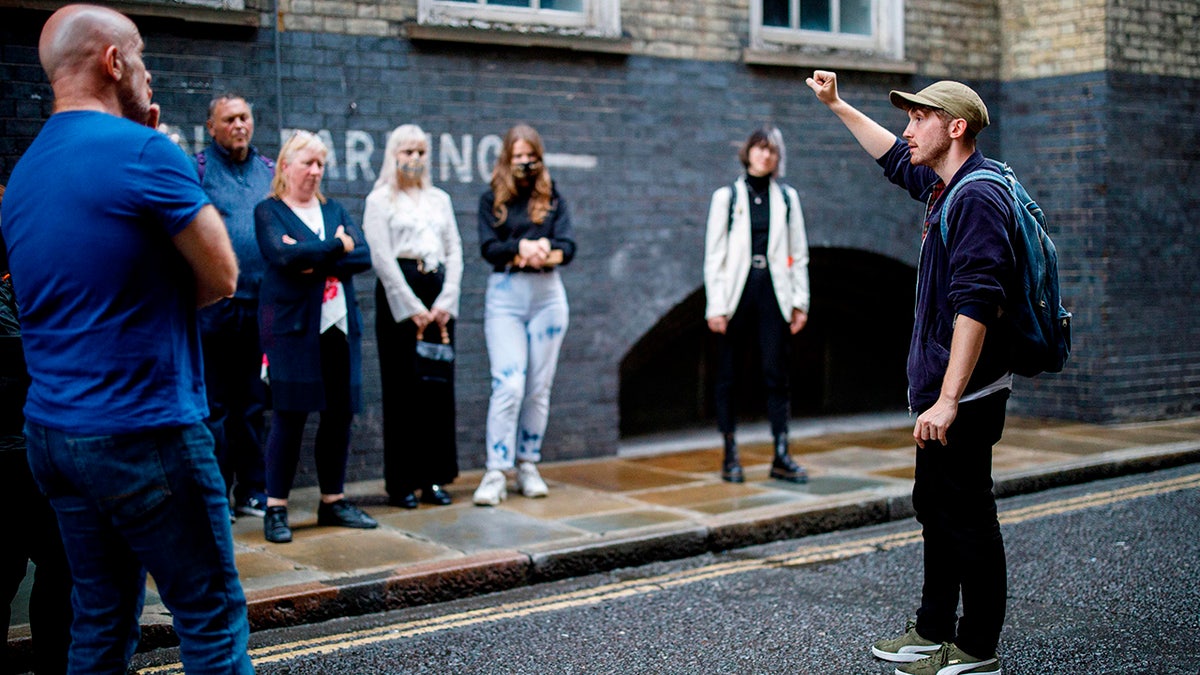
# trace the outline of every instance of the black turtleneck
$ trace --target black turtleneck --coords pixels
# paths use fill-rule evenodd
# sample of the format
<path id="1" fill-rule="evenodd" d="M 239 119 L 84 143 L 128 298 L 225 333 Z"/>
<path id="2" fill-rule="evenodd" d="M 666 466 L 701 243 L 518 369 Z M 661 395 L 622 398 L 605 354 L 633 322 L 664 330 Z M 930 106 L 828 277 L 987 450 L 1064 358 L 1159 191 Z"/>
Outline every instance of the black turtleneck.
<path id="1" fill-rule="evenodd" d="M 766 255 L 767 251 L 769 234 L 770 214 L 769 194 L 770 176 L 757 177 L 747 174 L 745 178 L 748 196 L 752 243 L 751 255 Z"/>

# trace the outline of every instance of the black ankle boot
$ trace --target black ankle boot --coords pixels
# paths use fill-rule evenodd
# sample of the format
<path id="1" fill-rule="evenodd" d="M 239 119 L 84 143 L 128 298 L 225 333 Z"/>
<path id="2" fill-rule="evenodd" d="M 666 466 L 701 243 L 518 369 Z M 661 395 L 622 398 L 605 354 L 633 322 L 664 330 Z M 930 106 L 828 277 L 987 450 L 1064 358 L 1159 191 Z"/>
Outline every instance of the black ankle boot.
<path id="1" fill-rule="evenodd" d="M 774 458 L 769 477 L 795 483 L 806 483 L 808 479 L 807 471 L 789 456 L 787 436 L 783 434 L 775 435 L 774 452 Z"/>
<path id="2" fill-rule="evenodd" d="M 739 460 L 737 445 L 733 434 L 724 434 L 724 458 L 722 468 L 721 476 L 724 481 L 735 483 L 744 483 L 744 473 Z"/>

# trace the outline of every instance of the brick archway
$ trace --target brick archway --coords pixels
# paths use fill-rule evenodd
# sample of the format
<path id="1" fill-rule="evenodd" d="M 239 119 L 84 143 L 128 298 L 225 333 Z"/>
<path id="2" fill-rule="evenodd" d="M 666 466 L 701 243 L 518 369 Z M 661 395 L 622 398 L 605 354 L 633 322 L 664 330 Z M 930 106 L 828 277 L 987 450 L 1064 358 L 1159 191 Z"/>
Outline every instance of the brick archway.
<path id="1" fill-rule="evenodd" d="M 824 248 L 811 250 L 810 277 L 813 297 L 809 326 L 792 340 L 792 417 L 803 417 L 904 409 L 906 388 L 905 357 L 911 332 L 915 269 L 884 256 L 857 250 Z M 673 308 L 635 343 L 620 363 L 620 435 L 627 437 L 662 431 L 715 425 L 713 390 L 715 375 L 715 343 L 704 322 L 704 292 L 702 286 Z M 765 419 L 765 405 L 753 354 L 746 354 L 739 384 L 739 418 L 745 421 Z"/>

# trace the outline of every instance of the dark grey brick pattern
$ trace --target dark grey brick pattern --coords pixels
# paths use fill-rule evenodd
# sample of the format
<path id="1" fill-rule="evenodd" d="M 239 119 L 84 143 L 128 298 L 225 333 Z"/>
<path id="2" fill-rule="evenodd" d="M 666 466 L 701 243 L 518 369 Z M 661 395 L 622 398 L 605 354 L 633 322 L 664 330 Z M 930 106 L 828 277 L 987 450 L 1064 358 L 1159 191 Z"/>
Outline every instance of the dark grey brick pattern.
<path id="1" fill-rule="evenodd" d="M 403 40 L 300 33 L 281 34 L 283 110 L 277 109 L 272 32 L 184 27 L 180 24 L 143 22 L 154 88 L 168 124 L 201 125 L 211 93 L 233 88 L 255 101 L 258 146 L 269 156 L 278 150 L 278 126 L 330 130 L 341 161 L 346 130 L 363 130 L 375 140 L 371 166 L 377 168 L 387 130 L 414 121 L 435 134 L 481 138 L 524 120 L 540 128 L 550 151 L 597 157 L 595 169 L 559 168 L 553 173 L 573 208 L 581 252 L 564 274 L 573 314 L 555 388 L 545 456 L 555 460 L 612 454 L 618 441 L 619 364 L 641 337 L 700 287 L 703 233 L 709 195 L 740 172 L 733 150 L 758 123 L 779 124 L 789 145 L 788 181 L 800 190 L 815 264 L 830 252 L 852 250 L 913 266 L 917 257 L 919 205 L 883 183 L 878 170 L 802 83 L 806 72 L 722 63 L 442 44 L 414 45 Z M 1196 82 L 1100 74 L 1002 85 L 976 82 L 991 107 L 995 124 L 980 140 L 986 154 L 1007 158 L 1050 214 L 1063 259 L 1064 296 L 1074 312 L 1076 354 L 1064 375 L 1020 383 L 1012 408 L 1022 413 L 1092 420 L 1137 419 L 1195 412 L 1200 355 L 1193 345 L 1197 319 L 1183 307 L 1200 295 L 1195 264 L 1197 198 L 1189 192 L 1196 164 Z M 487 269 L 478 256 L 474 208 L 485 185 L 473 165 L 472 182 L 437 181 L 455 200 L 466 262 L 459 329 L 458 392 L 459 447 L 463 467 L 481 466 L 484 419 L 490 385 L 482 336 L 482 293 Z M 45 13 L 0 9 L 4 88 L 0 100 L 0 182 L 50 113 L 51 93 L 37 64 L 35 42 Z M 358 287 L 368 325 L 365 348 L 367 408 L 356 423 L 351 479 L 379 476 L 379 388 L 375 372 L 373 279 L 367 274 Z M 906 119 L 886 102 L 886 91 L 926 84 L 907 76 L 846 72 L 843 95 L 898 133 Z M 911 305 L 912 289 L 901 284 L 868 292 L 862 306 L 838 315 L 859 317 L 868 331 L 880 304 Z M 326 178 L 326 192 L 358 216 L 371 181 L 347 181 L 344 165 L 338 178 Z M 1160 106 L 1133 103 L 1147 86 L 1166 97 Z M 853 286 L 855 279 L 832 278 L 819 283 Z M 892 410 L 904 405 L 901 391 Z"/>

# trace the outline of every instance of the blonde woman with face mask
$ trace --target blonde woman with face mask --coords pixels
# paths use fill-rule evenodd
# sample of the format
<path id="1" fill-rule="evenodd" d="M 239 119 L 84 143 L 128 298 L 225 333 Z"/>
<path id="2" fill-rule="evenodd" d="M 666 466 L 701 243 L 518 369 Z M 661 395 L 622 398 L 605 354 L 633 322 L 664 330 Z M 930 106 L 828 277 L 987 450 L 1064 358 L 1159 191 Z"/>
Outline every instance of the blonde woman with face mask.
<path id="1" fill-rule="evenodd" d="M 463 266 L 460 236 L 449 194 L 431 184 L 428 139 L 422 128 L 408 123 L 393 130 L 388 138 L 378 181 L 365 202 L 364 229 L 376 275 L 376 328 L 383 402 L 384 475 L 389 504 L 413 510 L 421 503 L 446 506 L 452 499 L 443 487 L 458 476 L 455 424 L 453 365 L 448 363 L 436 376 L 422 369 L 415 355 L 418 340 L 453 345 L 454 325 L 458 310 Z"/>

